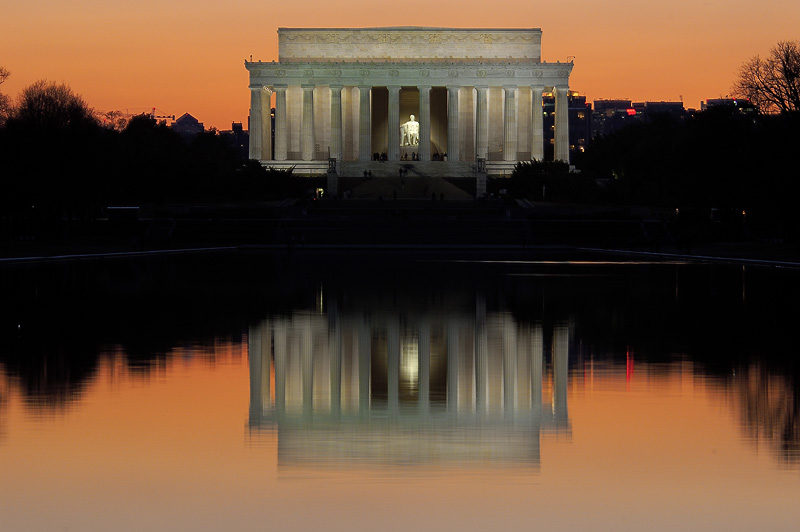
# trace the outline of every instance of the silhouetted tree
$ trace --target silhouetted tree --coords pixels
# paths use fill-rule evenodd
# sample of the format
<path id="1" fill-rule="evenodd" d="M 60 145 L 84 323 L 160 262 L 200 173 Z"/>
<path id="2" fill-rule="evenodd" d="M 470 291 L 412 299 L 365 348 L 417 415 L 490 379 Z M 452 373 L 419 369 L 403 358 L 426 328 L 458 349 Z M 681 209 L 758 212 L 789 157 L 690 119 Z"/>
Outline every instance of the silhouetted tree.
<path id="1" fill-rule="evenodd" d="M 139 203 L 161 203 L 183 199 L 191 195 L 196 188 L 190 177 L 188 147 L 181 137 L 164 123 L 160 123 L 144 114 L 132 118 L 120 135 L 114 168 L 114 200 L 118 202 Z"/>
<path id="2" fill-rule="evenodd" d="M 737 79 L 732 89 L 734 93 L 748 98 L 762 112 L 771 112 L 778 111 L 783 113 L 800 111 L 800 41 L 780 41 L 770 51 L 769 55 L 765 60 L 756 55 L 747 61 L 740 67 Z"/>
<path id="3" fill-rule="evenodd" d="M 14 120 L 29 127 L 60 129 L 85 125 L 97 125 L 96 121 L 91 110 L 81 97 L 73 93 L 71 89 L 65 84 L 58 84 L 44 80 L 40 80 L 23 89 L 13 115 Z"/>
<path id="4" fill-rule="evenodd" d="M 95 119 L 104 127 L 120 132 L 126 128 L 129 121 L 129 115 L 117 110 L 112 111 L 105 111 L 107 112 L 95 111 Z"/>
<path id="5" fill-rule="evenodd" d="M 513 197 L 521 198 L 579 202 L 591 202 L 596 200 L 598 189 L 594 179 L 571 172 L 568 163 L 561 161 L 538 161 L 534 160 L 517 163 L 514 168 L 508 187 L 510 193 Z"/>
<path id="6" fill-rule="evenodd" d="M 69 87 L 45 81 L 39 81 L 23 90 L 5 128 L 0 129 L 0 184 L 4 191 L 0 204 L 11 219 L 22 220 L 26 227 L 23 232 L 29 236 L 59 236 L 65 223 L 77 223 L 94 217 L 105 192 L 102 173 L 108 162 L 107 149 L 110 140 L 92 116 L 92 112 L 80 96 L 73 93 Z"/>
<path id="7" fill-rule="evenodd" d="M 189 147 L 190 170 L 194 184 L 193 197 L 201 196 L 207 198 L 216 198 L 220 200 L 230 199 L 238 195 L 240 184 L 233 178 L 237 167 L 237 153 L 227 139 L 219 135 L 213 128 L 192 137 Z"/>
<path id="8" fill-rule="evenodd" d="M 4 127 L 6 120 L 7 120 L 11 110 L 10 99 L 7 95 L 0 93 L 0 127 Z M 10 75 L 10 72 L 4 67 L 0 66 L 0 85 L 2 85 Z"/>
<path id="9" fill-rule="evenodd" d="M 796 178 L 796 146 L 800 141 L 800 132 L 791 116 L 756 115 L 739 112 L 735 107 L 716 107 L 697 114 L 682 122 L 665 119 L 626 127 L 610 135 L 595 139 L 577 164 L 582 173 L 604 181 L 603 196 L 609 202 L 630 205 L 641 205 L 702 210 L 708 213 L 711 208 L 732 214 L 746 211 L 748 224 L 752 229 L 759 225 L 773 236 L 793 240 L 800 237 L 800 218 L 796 214 L 796 202 L 800 192 L 800 182 Z"/>

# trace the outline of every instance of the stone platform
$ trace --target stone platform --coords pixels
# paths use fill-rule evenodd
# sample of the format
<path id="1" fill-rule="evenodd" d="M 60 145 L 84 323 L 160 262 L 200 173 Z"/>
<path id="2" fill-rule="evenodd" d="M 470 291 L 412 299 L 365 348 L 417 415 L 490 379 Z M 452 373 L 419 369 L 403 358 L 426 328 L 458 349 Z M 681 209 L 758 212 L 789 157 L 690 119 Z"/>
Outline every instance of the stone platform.
<path id="1" fill-rule="evenodd" d="M 430 200 L 434 198 L 439 201 L 468 201 L 473 199 L 473 195 L 440 177 L 421 176 L 410 174 L 406 177 L 373 177 L 349 189 L 350 198 L 357 199 L 425 199 Z M 346 191 L 340 190 L 340 194 Z"/>
<path id="2" fill-rule="evenodd" d="M 420 177 L 424 176 L 431 177 L 476 177 L 476 163 L 467 161 L 458 162 L 436 161 L 409 161 L 369 161 L 365 162 L 355 161 L 343 161 L 339 163 L 338 174 L 342 176 L 353 177 L 363 176 L 365 171 L 371 172 L 373 177 L 398 177 L 402 168 L 409 177 L 413 176 Z"/>

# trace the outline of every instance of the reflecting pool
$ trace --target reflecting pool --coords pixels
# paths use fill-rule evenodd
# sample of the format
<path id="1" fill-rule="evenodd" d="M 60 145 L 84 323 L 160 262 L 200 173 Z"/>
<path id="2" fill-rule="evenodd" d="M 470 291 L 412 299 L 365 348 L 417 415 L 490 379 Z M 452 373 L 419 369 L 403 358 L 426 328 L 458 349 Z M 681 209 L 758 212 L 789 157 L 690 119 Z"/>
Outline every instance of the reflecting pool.
<path id="1" fill-rule="evenodd" d="M 734 265 L 629 262 L 605 256 L 525 255 L 509 260 L 402 252 L 318 252 L 298 250 L 291 253 L 235 253 L 1 266 L 4 301 L 0 319 L 0 531 L 265 530 L 796 530 L 800 517 L 800 443 L 797 323 L 800 270 Z"/>

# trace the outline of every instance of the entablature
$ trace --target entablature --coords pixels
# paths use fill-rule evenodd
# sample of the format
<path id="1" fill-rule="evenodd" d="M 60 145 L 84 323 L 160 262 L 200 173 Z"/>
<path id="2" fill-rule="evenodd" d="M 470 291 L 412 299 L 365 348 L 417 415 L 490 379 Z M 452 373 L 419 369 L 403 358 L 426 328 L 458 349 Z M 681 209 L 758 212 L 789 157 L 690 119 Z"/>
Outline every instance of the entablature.
<path id="1" fill-rule="evenodd" d="M 511 62 L 507 63 L 459 62 L 446 63 L 429 62 L 327 62 L 244 62 L 250 74 L 250 86 L 262 85 L 267 87 L 295 85 L 340 86 L 520 86 L 568 87 L 573 63 Z"/>

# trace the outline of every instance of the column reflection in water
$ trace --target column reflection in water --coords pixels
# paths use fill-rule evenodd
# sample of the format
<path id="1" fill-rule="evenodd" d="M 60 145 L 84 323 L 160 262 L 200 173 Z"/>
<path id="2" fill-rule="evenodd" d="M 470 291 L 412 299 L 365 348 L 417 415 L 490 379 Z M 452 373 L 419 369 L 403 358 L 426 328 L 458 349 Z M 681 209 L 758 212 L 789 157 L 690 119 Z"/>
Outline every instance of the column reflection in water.
<path id="1" fill-rule="evenodd" d="M 538 464 L 540 431 L 569 431 L 567 394 L 570 323 L 519 323 L 511 313 L 488 311 L 482 295 L 477 297 L 474 313 L 412 312 L 361 309 L 341 311 L 334 304 L 322 313 L 298 312 L 291 315 L 266 319 L 250 328 L 250 431 L 277 430 L 279 459 L 282 465 L 316 463 L 342 467 L 352 463 L 381 464 L 414 464 L 517 463 Z M 549 362 L 553 373 L 543 371 L 543 365 Z M 543 377 L 546 390 L 554 390 L 543 398 Z"/>

